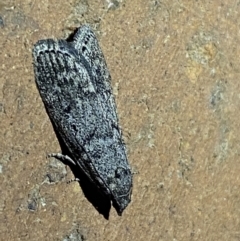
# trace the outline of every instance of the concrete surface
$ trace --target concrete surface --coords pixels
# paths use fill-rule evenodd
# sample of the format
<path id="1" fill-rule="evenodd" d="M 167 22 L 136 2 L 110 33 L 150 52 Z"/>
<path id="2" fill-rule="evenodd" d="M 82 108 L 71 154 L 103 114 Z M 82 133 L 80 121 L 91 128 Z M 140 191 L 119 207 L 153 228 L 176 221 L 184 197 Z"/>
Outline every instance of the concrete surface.
<path id="1" fill-rule="evenodd" d="M 138 0 L 65 1 L 55 0 L 6 0 L 0 2 L 0 178 L 0 240 L 9 240 L 138 240 L 240 240 L 240 122 L 239 118 L 240 102 L 240 69 L 239 65 L 240 47 L 240 2 L 236 1 Z M 37 40 L 45 38 L 64 38 L 84 23 L 89 23 L 95 30 L 104 53 L 112 78 L 112 84 L 117 103 L 119 117 L 128 151 L 130 163 L 135 172 L 132 201 L 120 218 L 113 208 L 107 221 L 84 196 L 78 183 L 66 184 L 74 176 L 69 168 L 56 160 L 46 158 L 47 153 L 61 151 L 58 142 L 35 85 L 33 71 L 31 51 L 33 45 Z"/>

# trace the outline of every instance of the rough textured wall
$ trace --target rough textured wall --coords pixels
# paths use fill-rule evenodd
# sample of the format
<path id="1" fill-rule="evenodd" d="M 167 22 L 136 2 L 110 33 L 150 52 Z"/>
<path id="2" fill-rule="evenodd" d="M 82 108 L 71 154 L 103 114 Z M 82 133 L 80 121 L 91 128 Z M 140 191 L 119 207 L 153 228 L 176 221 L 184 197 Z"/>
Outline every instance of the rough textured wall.
<path id="1" fill-rule="evenodd" d="M 239 240 L 240 236 L 240 122 L 239 118 L 240 100 L 240 70 L 239 66 L 240 44 L 239 24 L 240 20 L 240 5 L 238 1 L 136 0 L 111 1 L 73 0 L 68 1 L 52 0 L 35 1 L 31 0 L 0 1 L 0 181 L 0 240 L 160 240 Z M 78 183 L 67 184 L 67 180 L 74 178 L 71 169 L 52 158 L 46 159 L 47 153 L 62 151 L 40 98 L 34 80 L 31 51 L 33 45 L 37 40 L 45 38 L 64 38 L 83 23 L 89 23 L 95 29 L 112 77 L 112 84 L 118 108 L 119 117 L 128 151 L 130 163 L 135 173 L 132 201 L 120 218 L 113 208 L 107 221 L 85 197 Z"/>

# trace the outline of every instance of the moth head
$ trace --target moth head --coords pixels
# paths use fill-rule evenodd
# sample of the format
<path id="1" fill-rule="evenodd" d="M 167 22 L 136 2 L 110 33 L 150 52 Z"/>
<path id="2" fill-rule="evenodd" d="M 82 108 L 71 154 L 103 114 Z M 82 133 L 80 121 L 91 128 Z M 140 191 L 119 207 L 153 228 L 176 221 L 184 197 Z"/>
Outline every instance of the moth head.
<path id="1" fill-rule="evenodd" d="M 115 174 L 114 179 L 113 177 L 109 186 L 112 194 L 112 199 L 113 205 L 117 212 L 119 216 L 120 216 L 131 200 L 132 184 L 132 174 L 129 168 L 118 167 L 115 171 Z"/>

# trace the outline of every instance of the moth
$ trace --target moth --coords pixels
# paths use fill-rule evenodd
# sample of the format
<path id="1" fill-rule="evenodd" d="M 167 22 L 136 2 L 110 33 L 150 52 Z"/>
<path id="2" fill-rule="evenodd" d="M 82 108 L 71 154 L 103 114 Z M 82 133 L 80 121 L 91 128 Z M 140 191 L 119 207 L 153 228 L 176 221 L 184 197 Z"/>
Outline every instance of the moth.
<path id="1" fill-rule="evenodd" d="M 90 26 L 84 25 L 76 31 L 71 40 L 58 40 L 50 39 L 40 40 L 34 45 L 33 49 L 34 71 L 36 84 L 45 107 L 54 128 L 66 147 L 69 155 L 65 156 L 61 154 L 53 154 L 54 157 L 69 161 L 75 165 L 78 165 L 80 169 L 99 190 L 110 199 L 118 214 L 121 215 L 123 211 L 131 201 L 132 183 L 132 175 L 127 156 L 125 145 L 123 141 L 116 110 L 116 106 L 111 86 L 111 78 L 102 52 L 100 48 L 96 37 Z"/>

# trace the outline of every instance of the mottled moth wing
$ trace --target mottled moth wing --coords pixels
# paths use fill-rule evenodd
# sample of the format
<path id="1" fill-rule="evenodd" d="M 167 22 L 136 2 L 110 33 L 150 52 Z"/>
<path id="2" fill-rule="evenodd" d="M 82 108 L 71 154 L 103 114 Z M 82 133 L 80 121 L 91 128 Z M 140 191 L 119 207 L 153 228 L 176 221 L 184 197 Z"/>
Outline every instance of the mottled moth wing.
<path id="1" fill-rule="evenodd" d="M 81 135 L 83 140 L 90 138 L 91 132 L 84 131 L 84 127 L 89 129 L 90 123 L 96 121 L 90 117 L 92 116 L 87 114 L 89 108 L 91 104 L 94 105 L 94 100 L 84 101 L 82 100 L 89 98 L 87 96 L 95 93 L 89 74 L 82 60 L 75 49 L 64 40 L 55 41 L 51 39 L 37 41 L 33 51 L 35 77 L 36 83 L 45 107 L 52 122 L 59 135 L 73 157 L 80 154 L 82 151 L 82 145 L 77 142 L 76 135 Z M 78 162 L 80 166 L 89 177 L 91 177 L 88 171 L 91 168 L 87 168 L 85 162 Z M 76 153 L 73 152 L 75 147 Z M 80 125 L 79 129 L 76 128 Z"/>
<path id="2" fill-rule="evenodd" d="M 111 89 L 110 82 L 110 76 L 102 53 L 95 36 L 89 26 L 83 26 L 77 32 L 72 42 L 68 42 L 63 40 L 54 40 L 50 39 L 38 41 L 34 47 L 33 52 L 35 77 L 37 86 L 46 109 L 55 129 L 68 149 L 71 158 L 97 187 L 113 201 L 113 204 L 120 216 L 130 201 L 132 182 L 132 176 L 118 123 L 114 99 Z"/>
<path id="3" fill-rule="evenodd" d="M 81 56 L 82 54 L 89 64 L 93 75 L 92 74 L 94 84 L 96 87 L 96 91 L 99 96 L 102 100 L 103 106 L 101 107 L 105 109 L 104 113 L 107 115 L 106 118 L 110 118 L 116 122 L 116 125 L 118 125 L 118 117 L 117 117 L 115 101 L 112 93 L 111 82 L 111 77 L 107 67 L 106 62 L 100 47 L 97 39 L 94 33 L 88 25 L 85 25 L 79 28 L 74 37 L 74 41 L 73 42 L 74 48 L 78 51 Z"/>

